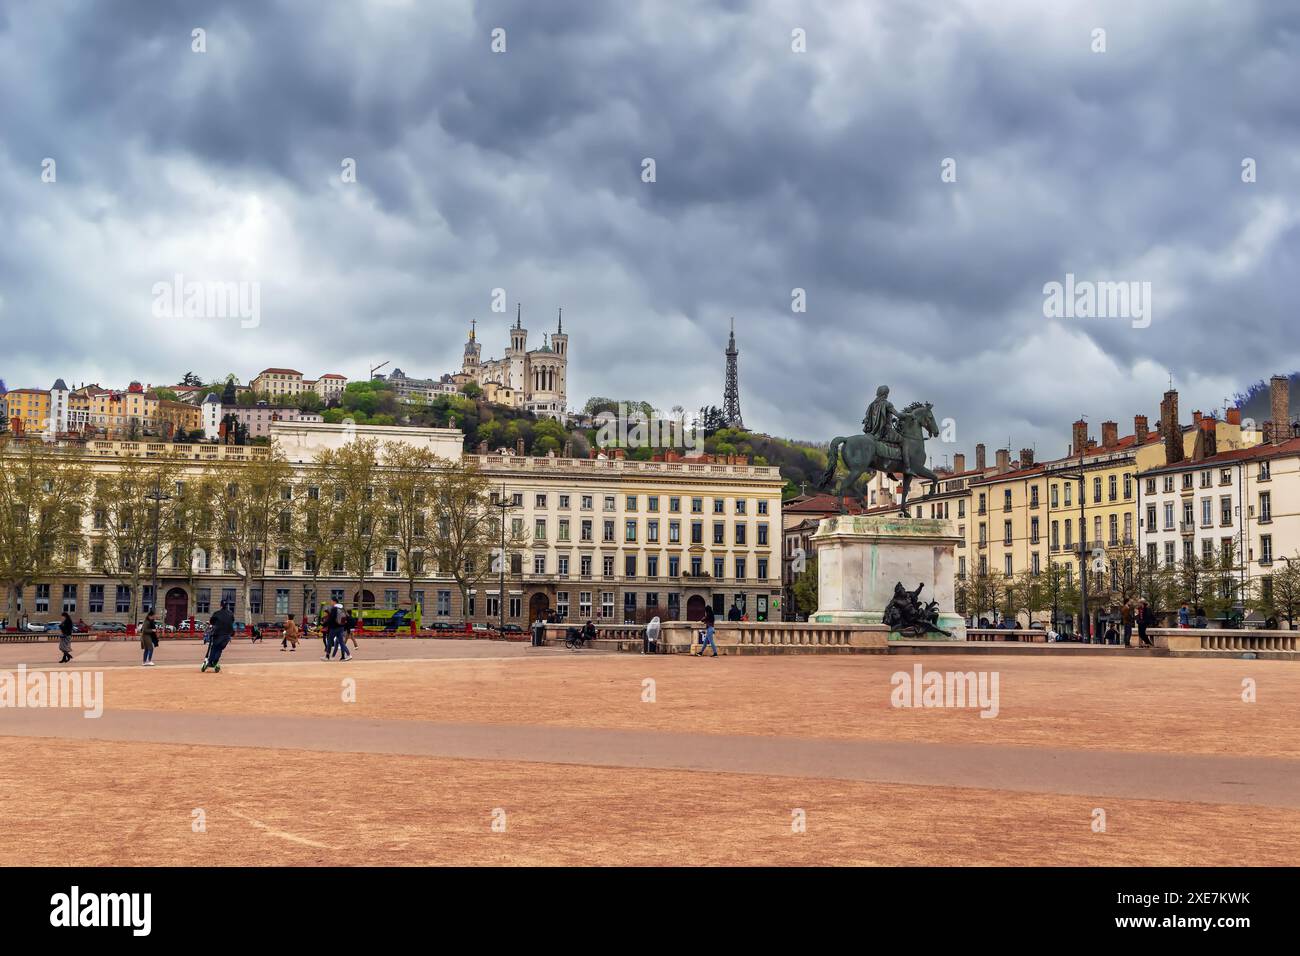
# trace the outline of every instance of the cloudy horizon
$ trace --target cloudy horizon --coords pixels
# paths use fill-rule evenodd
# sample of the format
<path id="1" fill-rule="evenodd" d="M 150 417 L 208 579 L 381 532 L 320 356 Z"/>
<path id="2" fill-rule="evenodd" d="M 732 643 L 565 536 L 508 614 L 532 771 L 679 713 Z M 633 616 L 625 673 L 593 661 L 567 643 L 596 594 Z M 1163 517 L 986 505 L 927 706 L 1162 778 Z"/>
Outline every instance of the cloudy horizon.
<path id="1" fill-rule="evenodd" d="M 1136 413 L 1153 418 L 1171 377 L 1183 412 L 1216 410 L 1255 381 L 1300 368 L 1300 351 L 1289 336 L 1299 233 L 1300 12 L 1261 2 L 1037 4 L 1026 0 L 850 4 L 728 0 L 679 8 L 646 2 L 229 3 L 48 3 L 0 9 L 0 80 L 9 95 L 0 140 L 0 329 L 0 376 L 10 388 L 81 382 L 174 384 L 184 372 L 249 379 L 267 365 L 362 378 L 379 361 L 421 378 L 456 371 L 472 319 L 486 358 L 502 355 L 518 303 L 534 349 L 564 310 L 571 408 L 598 394 L 686 408 L 721 403 L 728 322 L 735 316 L 743 419 L 753 430 L 819 442 L 855 430 L 878 384 L 890 384 L 896 404 L 922 399 L 956 424 L 956 442 L 929 446 L 936 462 L 980 443 L 1061 454 L 1073 419 L 1116 420 L 1126 435 Z M 156 288 L 179 275 L 190 281 L 256 283 L 259 321 L 158 315 Z M 1137 282 L 1122 314 L 1046 316 L 1045 287 Z"/>

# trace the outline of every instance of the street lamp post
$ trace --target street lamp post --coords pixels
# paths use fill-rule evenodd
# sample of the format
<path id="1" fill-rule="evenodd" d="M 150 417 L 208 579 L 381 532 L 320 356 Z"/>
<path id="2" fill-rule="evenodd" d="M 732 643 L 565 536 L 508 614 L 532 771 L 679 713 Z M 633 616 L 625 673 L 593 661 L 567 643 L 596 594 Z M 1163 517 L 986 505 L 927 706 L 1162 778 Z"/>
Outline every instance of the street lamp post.
<path id="1" fill-rule="evenodd" d="M 513 507 L 511 500 L 507 498 L 506 490 L 503 484 L 499 493 L 497 502 L 492 506 L 500 510 L 500 548 L 498 557 L 499 565 L 499 585 L 498 600 L 499 622 L 499 634 L 504 634 L 505 614 L 505 571 L 506 559 L 505 546 L 506 542 L 505 525 L 507 512 Z"/>
<path id="2" fill-rule="evenodd" d="M 156 487 L 143 496 L 153 502 L 153 539 L 152 564 L 152 603 L 150 609 L 156 613 L 159 582 L 158 572 L 160 527 L 160 506 L 162 501 L 171 500 L 171 495 L 164 493 L 161 488 L 161 474 L 156 477 Z"/>
<path id="3" fill-rule="evenodd" d="M 1079 448 L 1079 469 L 1077 473 L 1064 473 L 1060 476 L 1064 479 L 1078 479 L 1079 517 L 1078 559 L 1080 578 L 1081 611 L 1080 638 L 1087 643 L 1091 643 L 1091 630 L 1089 618 L 1086 546 L 1087 530 L 1085 508 L 1085 482 L 1083 449 Z"/>

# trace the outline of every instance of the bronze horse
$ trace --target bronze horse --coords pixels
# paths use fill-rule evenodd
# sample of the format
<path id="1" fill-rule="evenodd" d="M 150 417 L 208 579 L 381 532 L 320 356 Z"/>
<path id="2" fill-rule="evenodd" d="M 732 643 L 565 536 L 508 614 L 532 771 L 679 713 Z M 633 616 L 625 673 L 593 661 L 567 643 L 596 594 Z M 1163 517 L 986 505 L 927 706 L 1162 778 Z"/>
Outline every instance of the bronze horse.
<path id="1" fill-rule="evenodd" d="M 877 470 L 902 475 L 902 497 L 900 513 L 908 516 L 907 500 L 912 478 L 917 477 L 930 480 L 932 484 L 926 497 L 933 495 L 937 488 L 937 476 L 925 466 L 925 433 L 936 438 L 939 429 L 930 403 L 914 402 L 899 413 L 897 421 L 902 444 L 884 442 L 868 434 L 857 434 L 846 437 L 836 437 L 830 443 L 827 468 L 821 480 L 821 487 L 826 488 L 834 478 L 839 460 L 843 459 L 847 472 L 837 485 L 834 494 L 838 497 L 839 513 L 845 514 L 844 494 L 846 489 L 852 491 L 863 508 L 867 507 L 862 487 L 855 485 L 860 477 L 871 478 Z M 910 466 L 905 468 L 903 457 L 904 447 Z"/>

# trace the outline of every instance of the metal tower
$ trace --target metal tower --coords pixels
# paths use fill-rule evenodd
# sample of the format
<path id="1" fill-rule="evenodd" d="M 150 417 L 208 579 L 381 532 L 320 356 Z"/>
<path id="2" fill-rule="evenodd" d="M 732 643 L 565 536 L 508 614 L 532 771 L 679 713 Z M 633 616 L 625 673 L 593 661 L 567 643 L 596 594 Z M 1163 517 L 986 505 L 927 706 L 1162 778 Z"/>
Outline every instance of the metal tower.
<path id="1" fill-rule="evenodd" d="M 734 331 L 734 316 L 731 320 L 731 330 L 726 354 L 726 379 L 722 411 L 724 419 L 728 427 L 744 428 L 741 416 L 739 399 L 737 361 L 738 351 L 736 345 Z"/>

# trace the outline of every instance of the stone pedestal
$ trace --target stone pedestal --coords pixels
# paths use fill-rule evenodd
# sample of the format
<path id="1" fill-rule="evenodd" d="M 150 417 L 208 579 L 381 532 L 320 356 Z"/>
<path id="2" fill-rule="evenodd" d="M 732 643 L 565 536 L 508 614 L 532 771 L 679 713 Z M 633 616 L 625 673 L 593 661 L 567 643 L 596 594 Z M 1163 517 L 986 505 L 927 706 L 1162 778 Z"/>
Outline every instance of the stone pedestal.
<path id="1" fill-rule="evenodd" d="M 955 640 L 965 640 L 965 623 L 955 611 L 955 549 L 960 539 L 952 522 L 942 519 L 922 519 L 890 514 L 828 517 L 822 520 L 812 539 L 818 562 L 818 608 L 808 620 L 825 624 L 883 624 L 883 614 L 899 581 L 910 591 L 923 583 L 920 602 L 938 601 L 940 627 L 951 632 Z M 923 638 L 906 637 L 891 631 L 890 640 L 915 640 Z M 924 639 L 947 640 L 941 634 L 928 634 Z"/>

